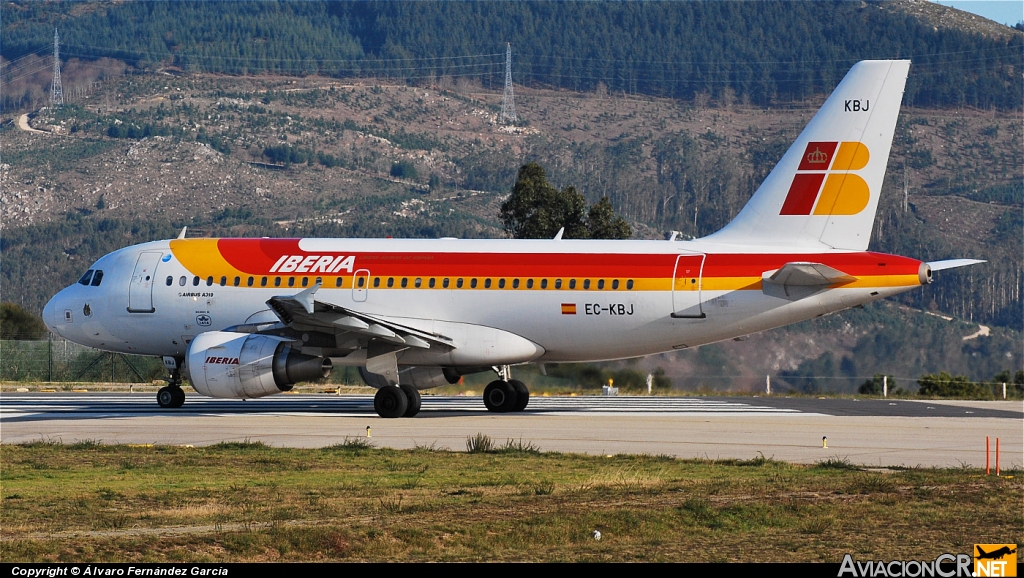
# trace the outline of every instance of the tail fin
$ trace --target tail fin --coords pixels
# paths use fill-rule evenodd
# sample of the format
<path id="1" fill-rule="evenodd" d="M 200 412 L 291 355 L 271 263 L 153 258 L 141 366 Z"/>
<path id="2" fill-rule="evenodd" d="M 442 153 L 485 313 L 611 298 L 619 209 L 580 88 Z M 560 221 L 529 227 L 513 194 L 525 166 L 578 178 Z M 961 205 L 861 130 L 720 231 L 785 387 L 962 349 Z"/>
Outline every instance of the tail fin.
<path id="1" fill-rule="evenodd" d="M 735 219 L 706 240 L 732 244 L 788 245 L 795 248 L 863 250 L 867 249 L 910 63 L 906 60 L 889 61 L 863 61 L 854 65 Z"/>

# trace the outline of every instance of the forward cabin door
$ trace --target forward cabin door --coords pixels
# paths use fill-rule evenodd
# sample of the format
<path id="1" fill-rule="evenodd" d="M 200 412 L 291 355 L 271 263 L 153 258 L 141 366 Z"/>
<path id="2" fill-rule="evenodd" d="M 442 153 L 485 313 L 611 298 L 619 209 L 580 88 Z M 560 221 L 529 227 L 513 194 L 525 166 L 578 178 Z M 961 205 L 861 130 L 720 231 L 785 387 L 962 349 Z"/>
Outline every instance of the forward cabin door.
<path id="1" fill-rule="evenodd" d="M 130 282 L 128 312 L 137 313 L 151 313 L 155 312 L 152 295 L 156 269 L 162 255 L 162 252 L 142 252 L 139 257 Z"/>
<path id="2" fill-rule="evenodd" d="M 702 308 L 702 301 L 701 297 L 703 280 L 702 275 L 706 254 L 684 254 L 677 257 L 673 275 L 672 295 L 673 309 L 671 316 L 675 318 L 681 318 L 704 319 L 706 315 Z"/>

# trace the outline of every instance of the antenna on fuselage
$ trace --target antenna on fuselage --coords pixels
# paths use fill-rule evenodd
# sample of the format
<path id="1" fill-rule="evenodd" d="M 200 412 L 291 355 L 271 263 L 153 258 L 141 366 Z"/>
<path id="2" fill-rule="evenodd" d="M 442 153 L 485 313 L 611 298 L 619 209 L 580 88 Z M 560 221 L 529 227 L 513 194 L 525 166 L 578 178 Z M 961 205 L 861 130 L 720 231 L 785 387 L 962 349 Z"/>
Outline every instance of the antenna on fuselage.
<path id="1" fill-rule="evenodd" d="M 565 228 L 563 227 L 559 229 L 559 230 L 553 239 L 557 241 L 561 240 L 564 233 Z"/>
<path id="2" fill-rule="evenodd" d="M 187 226 L 184 226 L 179 234 L 178 233 L 177 239 L 185 239 L 186 232 L 187 230 Z"/>

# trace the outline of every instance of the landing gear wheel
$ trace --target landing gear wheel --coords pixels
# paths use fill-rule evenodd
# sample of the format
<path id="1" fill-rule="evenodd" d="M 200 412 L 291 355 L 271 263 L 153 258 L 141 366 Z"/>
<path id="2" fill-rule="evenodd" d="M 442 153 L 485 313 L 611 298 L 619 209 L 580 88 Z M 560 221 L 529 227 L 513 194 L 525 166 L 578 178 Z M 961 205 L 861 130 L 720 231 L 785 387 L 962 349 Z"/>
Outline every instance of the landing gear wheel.
<path id="1" fill-rule="evenodd" d="M 157 397 L 158 405 L 163 408 L 177 408 L 182 406 L 185 400 L 185 395 L 180 387 L 172 386 L 165 386 L 158 391 Z"/>
<path id="2" fill-rule="evenodd" d="M 421 394 L 416 388 L 410 385 L 400 385 L 399 387 L 406 397 L 409 405 L 401 417 L 413 417 L 421 410 Z"/>
<path id="3" fill-rule="evenodd" d="M 508 382 L 516 391 L 516 403 L 512 411 L 518 412 L 524 410 L 529 402 L 530 393 L 526 385 L 522 382 L 518 380 L 513 379 Z"/>
<path id="4" fill-rule="evenodd" d="M 378 389 L 374 399 L 374 408 L 380 417 L 385 418 L 395 418 L 402 417 L 408 409 L 409 401 L 404 391 L 396 386 L 389 385 Z"/>
<path id="5" fill-rule="evenodd" d="M 517 401 L 517 393 L 515 388 L 507 381 L 497 380 L 490 383 L 484 390 L 484 403 L 488 410 L 498 413 L 503 413 L 514 411 Z"/>

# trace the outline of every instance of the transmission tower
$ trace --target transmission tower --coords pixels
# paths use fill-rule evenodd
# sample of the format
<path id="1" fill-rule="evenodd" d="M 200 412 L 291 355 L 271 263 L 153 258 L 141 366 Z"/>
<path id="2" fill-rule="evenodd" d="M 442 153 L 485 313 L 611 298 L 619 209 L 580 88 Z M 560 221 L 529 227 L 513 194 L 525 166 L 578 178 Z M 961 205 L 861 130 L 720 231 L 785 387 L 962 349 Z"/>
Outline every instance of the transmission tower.
<path id="1" fill-rule="evenodd" d="M 511 45 L 507 42 L 505 83 L 500 120 L 502 122 L 513 122 L 517 121 L 515 109 L 513 88 L 511 66 Z"/>
<path id="2" fill-rule="evenodd" d="M 55 28 L 54 38 L 53 77 L 51 91 L 51 106 L 58 106 L 64 104 L 64 99 L 60 74 L 59 45 L 59 37 L 57 29 Z"/>

